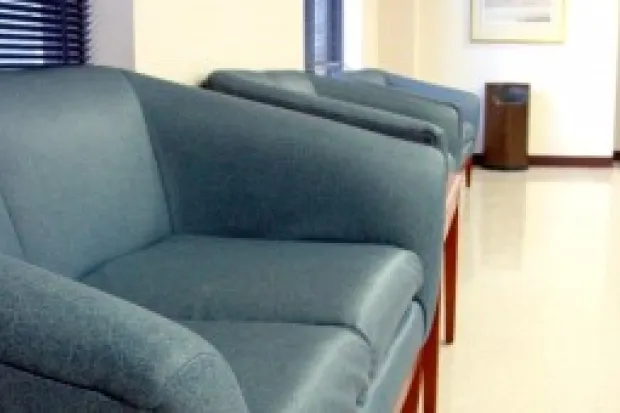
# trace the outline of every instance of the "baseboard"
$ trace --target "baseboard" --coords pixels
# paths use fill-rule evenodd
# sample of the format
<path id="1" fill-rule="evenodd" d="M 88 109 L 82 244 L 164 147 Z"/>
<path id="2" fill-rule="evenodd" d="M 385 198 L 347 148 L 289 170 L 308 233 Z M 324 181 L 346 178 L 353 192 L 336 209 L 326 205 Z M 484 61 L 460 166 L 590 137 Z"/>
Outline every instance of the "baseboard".
<path id="1" fill-rule="evenodd" d="M 615 151 L 613 157 L 614 161 L 620 161 L 620 151 Z"/>
<path id="2" fill-rule="evenodd" d="M 552 167 L 575 167 L 596 168 L 611 167 L 613 164 L 613 157 L 576 157 L 554 156 L 541 156 L 535 155 L 533 156 L 529 156 L 529 162 L 531 166 Z"/>
<path id="3" fill-rule="evenodd" d="M 557 156 L 535 155 L 530 155 L 528 158 L 530 166 L 541 167 L 564 167 L 587 168 L 602 168 L 614 166 L 613 165 L 614 160 L 620 160 L 620 150 L 619 152 L 615 152 L 613 157 L 577 157 Z M 480 154 L 475 154 L 473 157 L 473 161 L 475 165 L 483 165 L 484 155 Z"/>

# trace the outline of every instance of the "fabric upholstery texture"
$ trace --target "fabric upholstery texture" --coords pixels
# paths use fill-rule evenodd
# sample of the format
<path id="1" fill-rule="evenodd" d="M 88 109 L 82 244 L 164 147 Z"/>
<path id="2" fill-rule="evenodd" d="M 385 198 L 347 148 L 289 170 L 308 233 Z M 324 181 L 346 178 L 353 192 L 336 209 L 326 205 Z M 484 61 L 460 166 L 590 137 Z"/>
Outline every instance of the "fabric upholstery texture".
<path id="1" fill-rule="evenodd" d="M 399 400 L 403 385 L 413 372 L 413 367 L 417 361 L 418 353 L 411 350 L 421 348 L 424 342 L 423 313 L 422 309 L 417 303 L 413 303 L 405 318 L 381 368 L 364 397 L 360 407 L 360 413 L 379 413 L 390 412 Z"/>
<path id="2" fill-rule="evenodd" d="M 98 392 L 69 385 L 52 379 L 39 376 L 4 365 L 0 363 L 0 411 L 8 413 L 130 413 L 146 412 L 128 406 L 127 404 L 116 401 Z"/>
<path id="3" fill-rule="evenodd" d="M 134 407 L 164 412 L 200 412 L 208 406 L 207 411 L 227 413 L 247 413 L 236 379 L 227 363 L 213 347 L 200 337 L 179 325 L 132 304 L 66 278 L 6 256 L 0 256 L 0 303 L 0 362 L 40 376 L 52 378 L 59 382 L 107 395 Z M 36 387 L 44 393 L 48 387 Z M 18 408 L 19 403 L 8 408 Z"/>
<path id="4" fill-rule="evenodd" d="M 447 172 L 443 154 L 431 146 L 417 145 L 310 116 L 191 87 L 183 87 L 143 76 L 128 74 L 142 105 L 164 180 L 174 232 L 179 233 L 232 237 L 389 245 L 414 252 L 420 259 L 424 273 L 424 283 L 417 296 L 426 312 L 426 329 L 432 324 L 439 285 L 442 253 Z"/>
<path id="5" fill-rule="evenodd" d="M 363 70 L 348 71 L 341 75 L 341 78 L 366 82 L 388 87 L 398 90 L 405 91 L 413 95 L 427 98 L 453 106 L 458 110 L 460 117 L 460 121 L 468 130 L 463 130 L 463 140 L 471 140 L 476 141 L 478 137 L 480 129 L 481 107 L 481 100 L 476 94 L 463 90 L 410 78 L 386 71 L 378 69 L 361 69 Z M 473 153 L 467 153 L 468 157 Z"/>
<path id="6" fill-rule="evenodd" d="M 391 86 L 390 79 L 387 72 L 381 70 L 369 69 L 363 69 L 359 70 L 346 71 L 340 74 L 341 77 L 349 78 L 366 82 L 382 86 Z"/>
<path id="7" fill-rule="evenodd" d="M 390 346 L 400 322 L 423 283 L 422 267 L 418 257 L 411 252 L 383 246 L 352 244 L 283 242 L 182 236 L 172 238 L 147 249 L 124 257 L 110 263 L 81 281 L 173 319 L 204 320 L 228 320 L 284 322 L 342 326 L 355 332 L 370 344 L 373 351 L 373 364 L 377 366 Z"/>
<path id="8" fill-rule="evenodd" d="M 318 94 L 327 94 L 333 99 L 350 100 L 362 105 L 404 116 L 412 119 L 424 121 L 437 126 L 444 132 L 445 149 L 455 162 L 452 166 L 457 168 L 461 166 L 462 139 L 459 124 L 459 113 L 454 107 L 423 97 L 418 96 L 395 89 L 390 89 L 365 83 L 338 80 L 316 76 L 312 78 L 313 82 Z"/>
<path id="9" fill-rule="evenodd" d="M 357 400 L 369 387 L 370 351 L 366 343 L 357 335 L 345 329 L 329 326 L 321 326 L 269 323 L 238 323 L 189 321 L 182 323 L 214 344 L 229 362 L 238 379 L 251 413 L 357 413 Z"/>
<path id="10" fill-rule="evenodd" d="M 403 76 L 393 75 L 390 78 L 390 85 L 397 88 L 407 88 L 414 93 L 442 102 L 451 104 L 457 107 L 462 115 L 462 121 L 472 124 L 477 135 L 480 128 L 481 102 L 480 98 L 475 94 L 468 91 L 408 78 Z"/>
<path id="11" fill-rule="evenodd" d="M 296 112 L 114 69 L 83 67 L 0 74 L 0 274 L 0 400 L 7 411 L 36 411 L 45 401 L 53 413 L 66 403 L 65 410 L 170 413 L 250 413 L 252 408 L 290 412 L 357 412 L 368 398 L 389 357 L 412 302 L 421 309 L 415 327 L 428 333 L 438 295 L 444 222 L 446 168 L 443 153 L 432 145 L 415 145 L 388 136 Z M 252 314 L 257 311 L 267 320 L 205 321 L 205 316 Z M 292 314 L 304 321 L 285 324 L 278 318 Z M 268 383 L 269 374 L 283 368 L 281 380 Z M 19 399 L 14 395 L 27 387 L 31 399 Z M 97 281 L 114 295 L 84 283 Z M 285 278 L 288 273 L 300 277 L 301 282 Z M 236 285 L 225 278 L 236 274 Z"/>
<path id="12" fill-rule="evenodd" d="M 361 69 L 363 70 L 349 71 L 345 72 L 344 76 L 395 88 L 408 89 L 411 93 L 430 98 L 457 106 L 463 117 L 463 121 L 471 124 L 477 132 L 480 126 L 481 104 L 480 98 L 475 94 L 471 92 L 451 87 L 407 77 L 379 69 Z"/>
<path id="13" fill-rule="evenodd" d="M 370 105 L 356 100 L 357 96 L 348 85 L 343 85 L 337 81 L 312 77 L 306 73 L 294 71 L 275 71 L 265 72 L 243 71 L 215 71 L 202 83 L 203 87 L 227 94 L 277 106 L 337 121 L 371 131 L 378 132 L 409 141 L 425 144 L 438 148 L 445 154 L 449 153 L 444 130 L 432 123 L 406 116 L 386 110 L 377 104 Z M 371 93 L 381 89 L 362 85 L 362 89 L 371 89 Z M 339 89 L 345 93 L 333 94 Z M 329 85 L 323 85 L 324 80 Z"/>
<path id="14" fill-rule="evenodd" d="M 131 88 L 119 72 L 92 68 L 88 70 L 56 70 L 42 76 L 36 71 L 0 76 L 0 126 L 0 189 L 23 248 L 24 257 L 30 262 L 66 276 L 75 277 L 106 260 L 131 250 L 140 248 L 169 233 L 169 221 L 159 175 L 139 105 Z"/>
<path id="15" fill-rule="evenodd" d="M 9 255 L 17 257 L 21 257 L 21 248 L 16 234 L 3 198 L 0 191 L 0 252 Z"/>

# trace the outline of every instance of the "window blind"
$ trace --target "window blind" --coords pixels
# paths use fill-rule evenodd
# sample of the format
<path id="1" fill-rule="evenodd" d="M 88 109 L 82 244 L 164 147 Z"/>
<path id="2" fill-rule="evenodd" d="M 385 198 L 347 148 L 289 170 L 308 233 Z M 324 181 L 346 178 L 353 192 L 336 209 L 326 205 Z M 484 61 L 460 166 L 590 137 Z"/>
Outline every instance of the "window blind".
<path id="1" fill-rule="evenodd" d="M 0 69 L 37 68 L 85 64 L 88 59 L 88 0 L 0 0 Z"/>

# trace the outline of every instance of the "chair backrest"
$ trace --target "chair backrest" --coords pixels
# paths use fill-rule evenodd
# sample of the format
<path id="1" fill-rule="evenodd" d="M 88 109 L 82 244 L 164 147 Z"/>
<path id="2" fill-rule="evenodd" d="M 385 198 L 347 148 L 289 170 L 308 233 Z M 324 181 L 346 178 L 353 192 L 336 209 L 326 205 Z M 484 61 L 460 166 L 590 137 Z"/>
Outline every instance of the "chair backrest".
<path id="1" fill-rule="evenodd" d="M 267 78 L 271 79 L 274 85 L 277 85 L 285 89 L 292 91 L 309 94 L 316 95 L 317 92 L 310 77 L 316 76 L 301 71 L 283 70 L 273 70 L 271 71 L 264 72 Z"/>
<path id="2" fill-rule="evenodd" d="M 480 98 L 475 94 L 467 91 L 445 86 L 399 75 L 378 69 L 363 69 L 361 70 L 346 72 L 341 75 L 344 79 L 361 81 L 383 85 L 407 91 L 411 93 L 441 102 L 447 103 L 458 107 L 464 122 L 471 124 L 476 134 L 479 128 L 481 105 Z"/>
<path id="3" fill-rule="evenodd" d="M 22 256 L 28 262 L 71 277 L 77 277 L 108 260 L 149 244 L 169 233 L 170 224 L 164 192 L 140 104 L 121 70 L 91 68 L 54 69 L 0 74 L 0 230 L 0 251 Z"/>
<path id="4" fill-rule="evenodd" d="M 203 82 L 203 86 L 212 87 L 217 90 L 219 85 L 229 87 L 240 81 L 249 82 L 257 85 L 271 87 L 304 94 L 317 96 L 317 92 L 310 76 L 305 72 L 290 70 L 272 70 L 263 72 L 246 70 L 221 70 L 211 74 L 207 80 Z"/>
<path id="5" fill-rule="evenodd" d="M 386 74 L 378 70 L 366 69 L 360 69 L 362 70 L 348 71 L 341 73 L 338 77 L 350 80 L 354 80 L 361 81 L 378 85 L 383 86 L 389 86 L 389 83 Z"/>

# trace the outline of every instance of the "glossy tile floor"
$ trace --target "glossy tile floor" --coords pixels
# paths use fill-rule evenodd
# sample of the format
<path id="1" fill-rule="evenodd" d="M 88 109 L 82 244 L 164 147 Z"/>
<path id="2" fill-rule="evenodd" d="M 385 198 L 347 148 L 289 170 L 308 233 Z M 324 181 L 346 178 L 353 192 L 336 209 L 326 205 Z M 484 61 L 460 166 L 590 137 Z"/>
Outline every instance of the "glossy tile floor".
<path id="1" fill-rule="evenodd" d="M 463 197 L 460 246 L 460 277 L 456 341 L 452 347 L 441 346 L 439 413 L 584 413 L 620 413 L 620 168 L 611 170 L 533 169 L 527 172 L 508 173 L 476 170 L 472 187 Z"/>

